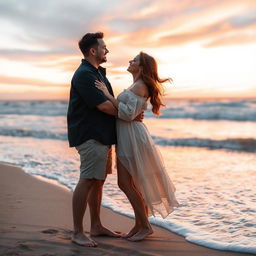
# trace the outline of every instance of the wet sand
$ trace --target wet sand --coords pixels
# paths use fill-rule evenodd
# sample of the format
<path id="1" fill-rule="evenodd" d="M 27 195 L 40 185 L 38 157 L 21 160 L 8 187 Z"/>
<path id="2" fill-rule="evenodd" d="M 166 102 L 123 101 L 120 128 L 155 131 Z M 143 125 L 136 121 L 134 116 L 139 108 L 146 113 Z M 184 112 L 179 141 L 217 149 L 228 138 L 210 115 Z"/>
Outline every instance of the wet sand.
<path id="1" fill-rule="evenodd" d="M 249 254 L 215 250 L 196 245 L 186 241 L 184 238 L 154 225 L 154 234 L 149 237 L 145 240 L 140 242 L 130 242 L 124 239 L 120 238 L 98 237 L 94 238 L 100 245 L 96 248 L 88 248 L 76 245 L 70 242 L 70 237 L 72 230 L 72 219 L 71 204 L 72 192 L 63 187 L 52 184 L 25 173 L 19 167 L 0 164 L 0 255 L 52 256 L 59 255 L 65 256 L 78 255 L 108 255 L 129 256 L 145 255 L 158 256 L 162 255 L 197 256 L 240 256 Z M 134 220 L 116 213 L 106 208 L 102 207 L 101 214 L 102 221 L 104 225 L 112 230 L 124 233 L 129 231 L 133 226 Z M 86 212 L 85 221 L 85 229 L 88 233 L 90 222 L 88 212 Z"/>

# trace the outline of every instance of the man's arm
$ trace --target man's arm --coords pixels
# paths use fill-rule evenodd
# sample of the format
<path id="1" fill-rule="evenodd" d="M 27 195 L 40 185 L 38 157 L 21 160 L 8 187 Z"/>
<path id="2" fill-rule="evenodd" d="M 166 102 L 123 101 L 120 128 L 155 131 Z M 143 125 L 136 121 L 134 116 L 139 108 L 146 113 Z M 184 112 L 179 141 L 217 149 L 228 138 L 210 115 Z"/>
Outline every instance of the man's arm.
<path id="1" fill-rule="evenodd" d="M 112 103 L 108 100 L 96 106 L 98 110 L 99 110 L 105 113 L 110 115 L 117 116 L 118 112 L 117 110 Z"/>

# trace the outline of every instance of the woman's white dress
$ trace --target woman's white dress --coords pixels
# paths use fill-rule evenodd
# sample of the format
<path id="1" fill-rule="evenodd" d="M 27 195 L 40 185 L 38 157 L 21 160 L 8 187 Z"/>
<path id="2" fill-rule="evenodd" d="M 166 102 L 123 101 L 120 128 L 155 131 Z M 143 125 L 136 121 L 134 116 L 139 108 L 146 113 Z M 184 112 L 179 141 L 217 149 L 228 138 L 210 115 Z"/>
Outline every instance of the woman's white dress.
<path id="1" fill-rule="evenodd" d="M 165 169 L 160 153 L 157 149 L 146 127 L 143 122 L 133 121 L 134 118 L 143 111 L 147 109 L 147 105 L 146 98 L 141 97 L 128 90 L 124 90 L 118 97 L 118 102 L 117 137 L 117 157 L 121 163 L 130 173 L 136 186 L 141 193 L 149 210 L 149 215 L 155 215 L 156 211 L 164 218 L 168 216 L 173 211 L 173 207 L 177 207 L 178 203 L 174 194 L 175 188 L 168 175 Z"/>

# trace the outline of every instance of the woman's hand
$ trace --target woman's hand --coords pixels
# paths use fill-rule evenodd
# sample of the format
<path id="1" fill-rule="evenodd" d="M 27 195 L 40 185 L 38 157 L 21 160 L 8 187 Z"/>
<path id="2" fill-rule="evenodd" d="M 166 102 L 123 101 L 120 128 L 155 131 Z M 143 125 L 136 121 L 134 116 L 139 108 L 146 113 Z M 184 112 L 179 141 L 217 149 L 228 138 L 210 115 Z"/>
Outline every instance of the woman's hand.
<path id="1" fill-rule="evenodd" d="M 95 82 L 95 86 L 100 90 L 107 96 L 109 95 L 109 92 L 105 84 L 106 83 L 104 83 L 100 81 L 96 80 Z"/>
<path id="2" fill-rule="evenodd" d="M 115 108 L 118 108 L 118 102 L 109 92 L 104 82 L 103 82 L 96 80 L 95 82 L 95 86 L 105 94 L 105 95 L 108 99 L 113 104 Z"/>

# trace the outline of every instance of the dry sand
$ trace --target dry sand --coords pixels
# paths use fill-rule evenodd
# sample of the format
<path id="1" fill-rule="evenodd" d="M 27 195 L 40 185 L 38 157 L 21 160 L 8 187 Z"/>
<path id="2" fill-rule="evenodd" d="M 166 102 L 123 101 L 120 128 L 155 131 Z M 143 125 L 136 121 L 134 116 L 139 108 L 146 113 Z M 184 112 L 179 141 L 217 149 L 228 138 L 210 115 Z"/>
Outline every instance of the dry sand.
<path id="1" fill-rule="evenodd" d="M 88 248 L 76 245 L 70 242 L 70 236 L 72 228 L 72 221 L 71 204 L 72 192 L 59 186 L 54 185 L 27 174 L 17 167 L 9 165 L 0 165 L 0 255 L 51 256 L 59 255 L 63 256 L 80 255 L 105 255 L 131 256 L 144 255 L 203 256 L 227 256 L 250 255 L 248 254 L 213 250 L 187 242 L 184 238 L 161 228 L 155 226 L 153 235 L 143 241 L 134 243 L 121 238 L 98 237 L 94 239 L 100 244 L 97 248 Z M 134 220 L 124 216 L 117 214 L 110 210 L 103 207 L 101 214 L 104 225 L 113 230 L 123 232 L 128 232 L 133 225 Z M 85 230 L 89 231 L 89 217 L 86 212 L 85 221 Z"/>

